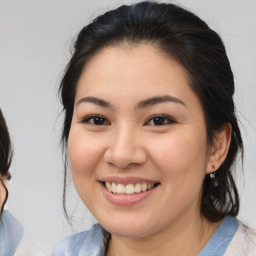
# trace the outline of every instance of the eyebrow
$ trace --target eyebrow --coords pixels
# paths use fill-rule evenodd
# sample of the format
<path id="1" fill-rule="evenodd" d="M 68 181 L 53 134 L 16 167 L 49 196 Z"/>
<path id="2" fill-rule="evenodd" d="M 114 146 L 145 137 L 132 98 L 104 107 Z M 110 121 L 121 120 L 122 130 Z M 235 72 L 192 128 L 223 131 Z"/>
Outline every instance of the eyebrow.
<path id="1" fill-rule="evenodd" d="M 181 100 L 175 97 L 169 95 L 166 95 L 162 96 L 157 96 L 141 101 L 137 103 L 136 108 L 144 108 L 152 106 L 158 104 L 168 102 L 172 102 L 180 104 L 186 107 L 186 104 Z M 79 100 L 76 104 L 77 106 L 84 102 L 87 102 L 95 104 L 103 107 L 110 108 L 114 108 L 112 104 L 102 99 L 95 97 L 90 96 L 88 97 L 84 97 Z"/>
<path id="2" fill-rule="evenodd" d="M 91 103 L 104 107 L 109 108 L 113 108 L 112 104 L 106 101 L 99 98 L 93 97 L 89 96 L 91 97 L 84 97 L 79 100 L 76 104 L 77 106 L 84 102 L 88 102 Z"/>
<path id="3" fill-rule="evenodd" d="M 143 108 L 151 106 L 162 103 L 168 102 L 172 102 L 180 104 L 186 107 L 187 107 L 185 103 L 181 100 L 175 97 L 169 95 L 166 95 L 162 96 L 158 96 L 154 97 L 141 101 L 137 104 L 137 108 Z"/>

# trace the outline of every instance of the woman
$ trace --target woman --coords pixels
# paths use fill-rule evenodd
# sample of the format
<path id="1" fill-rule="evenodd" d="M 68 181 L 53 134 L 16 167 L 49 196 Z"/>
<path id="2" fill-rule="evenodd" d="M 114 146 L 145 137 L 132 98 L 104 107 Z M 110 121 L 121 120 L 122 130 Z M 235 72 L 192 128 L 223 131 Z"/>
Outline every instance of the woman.
<path id="1" fill-rule="evenodd" d="M 67 146 L 69 160 L 73 181 L 80 198 L 99 222 L 91 230 L 76 234 L 63 240 L 55 249 L 53 255 L 180 255 L 256 255 L 256 236 L 235 219 L 239 210 L 239 197 L 233 177 L 233 168 L 238 152 L 243 153 L 243 144 L 234 109 L 234 80 L 224 46 L 219 36 L 194 14 L 175 5 L 149 2 L 142 2 L 131 6 L 123 6 L 98 17 L 90 24 L 82 29 L 75 44 L 75 51 L 68 65 L 61 83 L 60 90 L 65 115 L 62 137 L 64 150 Z M 65 177 L 67 171 L 66 160 Z"/>
<path id="2" fill-rule="evenodd" d="M 11 143 L 9 134 L 5 119 L 0 108 L 0 207 L 1 211 L 0 220 L 0 256 L 7 256 L 44 256 L 45 254 L 39 250 L 37 246 L 29 240 L 25 234 L 23 225 L 14 217 L 10 211 L 3 209 L 6 203 L 8 198 L 8 191 L 7 186 L 11 176 L 9 172 L 9 168 L 11 163 L 12 155 Z"/>
<path id="3" fill-rule="evenodd" d="M 12 155 L 10 138 L 4 117 L 1 110 L 0 108 L 0 207 L 1 211 L 0 220 L 0 256 L 9 256 L 14 255 L 22 239 L 24 233 L 24 229 L 23 227 L 8 210 L 4 210 L 4 206 L 7 200 L 8 196 L 7 183 L 11 176 L 9 170 Z"/>

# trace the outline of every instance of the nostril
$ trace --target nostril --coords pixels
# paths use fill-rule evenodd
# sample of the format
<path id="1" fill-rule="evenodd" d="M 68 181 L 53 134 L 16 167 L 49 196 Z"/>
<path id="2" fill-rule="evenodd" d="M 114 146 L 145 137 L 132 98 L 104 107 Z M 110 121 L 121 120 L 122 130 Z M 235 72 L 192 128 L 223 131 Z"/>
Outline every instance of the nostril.
<path id="1" fill-rule="evenodd" d="M 139 148 L 134 148 L 133 150 L 129 149 L 118 148 L 114 149 L 112 148 L 108 148 L 110 149 L 107 149 L 104 155 L 104 159 L 106 163 L 110 164 L 118 168 L 123 169 L 131 168 L 132 166 L 136 166 L 145 163 L 147 156 L 143 149 Z"/>
<path id="2" fill-rule="evenodd" d="M 104 159 L 106 163 L 110 164 L 120 169 L 125 169 L 130 168 L 134 166 L 140 165 L 145 163 L 147 159 L 147 155 L 145 150 L 141 147 L 134 145 L 134 147 L 126 147 L 122 145 L 118 147 L 109 147 L 106 151 L 104 155 Z"/>

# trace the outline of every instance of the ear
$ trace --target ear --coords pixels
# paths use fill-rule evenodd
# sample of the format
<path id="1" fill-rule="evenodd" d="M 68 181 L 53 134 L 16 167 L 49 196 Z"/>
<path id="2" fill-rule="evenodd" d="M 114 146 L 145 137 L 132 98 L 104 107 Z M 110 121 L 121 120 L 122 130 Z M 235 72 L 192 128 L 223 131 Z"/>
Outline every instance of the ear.
<path id="1" fill-rule="evenodd" d="M 231 138 L 232 127 L 231 127 L 230 123 L 225 123 L 222 128 L 215 136 L 210 152 L 209 160 L 207 166 L 206 173 L 211 173 L 218 170 L 226 158 L 230 146 Z"/>

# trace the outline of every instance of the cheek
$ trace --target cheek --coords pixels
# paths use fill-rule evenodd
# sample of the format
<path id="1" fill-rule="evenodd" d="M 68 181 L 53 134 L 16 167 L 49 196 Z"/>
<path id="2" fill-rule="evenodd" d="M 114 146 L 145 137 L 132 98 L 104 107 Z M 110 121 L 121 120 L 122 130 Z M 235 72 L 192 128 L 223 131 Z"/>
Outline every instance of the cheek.
<path id="1" fill-rule="evenodd" d="M 198 131 L 194 132 L 184 131 L 186 132 L 175 133 L 175 135 L 170 135 L 165 138 L 162 142 L 163 143 L 157 142 L 151 144 L 155 146 L 152 149 L 152 155 L 155 163 L 162 172 L 166 181 L 176 187 L 183 186 L 195 186 L 201 188 L 201 184 L 204 177 L 208 160 L 207 154 L 207 150 L 206 135 L 204 135 L 203 131 Z"/>
<path id="2" fill-rule="evenodd" d="M 101 162 L 102 148 L 102 141 L 100 144 L 100 140 L 93 139 L 93 137 L 86 133 L 79 127 L 71 127 L 71 128 L 68 140 L 68 149 L 69 161 L 73 182 L 76 189 L 80 197 L 86 206 L 90 208 L 93 206 L 94 199 L 91 195 L 95 195 L 95 190 L 97 186 L 96 178 L 97 171 L 96 171 Z"/>
<path id="3" fill-rule="evenodd" d="M 200 203 L 202 183 L 204 178 L 207 159 L 206 154 L 206 145 L 204 142 L 188 136 L 176 136 L 165 141 L 165 143 L 159 143 L 154 153 L 155 156 L 154 161 L 155 164 L 161 172 L 163 177 L 163 187 L 165 191 L 163 194 L 167 195 L 160 200 L 165 206 L 167 215 L 177 211 L 181 213 L 187 212 L 192 207 L 196 207 L 193 209 L 197 209 L 200 207 Z"/>
<path id="4" fill-rule="evenodd" d="M 84 135 L 86 134 L 78 129 L 71 129 L 70 132 L 68 142 L 68 149 L 69 161 L 73 180 L 75 185 L 78 190 L 82 187 L 88 186 L 90 182 L 94 177 L 95 173 L 94 171 L 99 163 L 101 154 L 101 148 L 100 144 L 97 140 L 93 140 L 90 136 Z"/>

